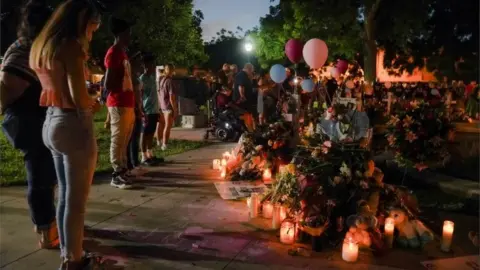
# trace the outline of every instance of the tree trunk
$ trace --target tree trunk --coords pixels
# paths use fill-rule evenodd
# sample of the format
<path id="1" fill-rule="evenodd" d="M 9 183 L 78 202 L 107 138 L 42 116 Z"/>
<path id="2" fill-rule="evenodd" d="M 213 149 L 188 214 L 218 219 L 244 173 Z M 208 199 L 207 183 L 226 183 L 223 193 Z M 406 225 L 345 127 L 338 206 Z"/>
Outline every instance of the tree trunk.
<path id="1" fill-rule="evenodd" d="M 375 41 L 376 40 L 366 40 L 365 42 L 364 71 L 365 81 L 366 81 L 371 83 L 375 81 L 376 77 L 376 67 L 377 47 Z"/>

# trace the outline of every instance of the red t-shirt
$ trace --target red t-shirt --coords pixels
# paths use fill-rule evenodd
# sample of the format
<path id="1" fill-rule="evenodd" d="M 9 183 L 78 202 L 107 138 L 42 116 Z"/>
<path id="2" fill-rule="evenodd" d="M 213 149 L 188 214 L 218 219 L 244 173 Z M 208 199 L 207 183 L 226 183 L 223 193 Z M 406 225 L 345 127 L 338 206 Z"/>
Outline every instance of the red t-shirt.
<path id="1" fill-rule="evenodd" d="M 135 99 L 132 82 L 130 65 L 128 57 L 125 51 L 121 47 L 117 46 L 111 46 L 107 52 L 104 60 L 104 64 L 107 69 L 114 70 L 121 70 L 124 72 L 124 76 L 122 82 L 118 82 L 118 86 L 113 89 L 107 89 L 109 92 L 106 103 L 107 107 L 120 107 L 135 108 Z"/>

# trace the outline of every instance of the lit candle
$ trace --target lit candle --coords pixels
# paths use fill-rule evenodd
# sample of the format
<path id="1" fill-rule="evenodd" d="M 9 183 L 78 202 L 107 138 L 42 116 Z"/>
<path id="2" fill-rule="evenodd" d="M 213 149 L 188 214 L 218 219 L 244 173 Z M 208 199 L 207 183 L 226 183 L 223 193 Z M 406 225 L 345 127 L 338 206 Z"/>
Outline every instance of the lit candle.
<path id="1" fill-rule="evenodd" d="M 389 249 L 390 248 L 391 248 L 393 244 L 394 226 L 394 219 L 389 217 L 390 218 L 386 218 L 385 223 L 384 229 L 385 233 L 385 242 Z"/>
<path id="2" fill-rule="evenodd" d="M 271 175 L 272 177 L 271 170 L 269 169 L 265 169 L 263 173 L 263 181 L 266 183 L 270 183 L 271 181 Z"/>
<path id="3" fill-rule="evenodd" d="M 280 209 L 280 222 L 281 222 L 287 218 L 287 214 L 288 210 L 287 209 L 285 206 L 281 206 Z"/>
<path id="4" fill-rule="evenodd" d="M 453 236 L 454 228 L 454 222 L 450 221 L 444 221 L 442 238 L 441 249 L 441 250 L 445 252 L 449 252 L 450 250 L 451 245 Z"/>
<path id="5" fill-rule="evenodd" d="M 347 262 L 353 262 L 357 261 L 358 257 L 358 245 L 355 243 L 353 241 L 350 237 L 349 239 L 345 239 L 345 240 L 342 247 L 342 259 Z"/>
<path id="6" fill-rule="evenodd" d="M 225 166 L 220 166 L 221 174 L 222 175 L 220 175 L 223 180 L 226 176 L 226 170 Z"/>
<path id="7" fill-rule="evenodd" d="M 227 161 L 224 157 L 221 161 L 221 166 L 226 166 L 227 165 Z"/>
<path id="8" fill-rule="evenodd" d="M 272 218 L 273 216 L 273 205 L 272 203 L 267 201 L 263 203 L 262 213 L 264 218 Z"/>
<path id="9" fill-rule="evenodd" d="M 284 221 L 281 226 L 280 231 L 280 239 L 281 243 L 286 244 L 293 244 L 295 241 L 295 226 L 293 222 L 289 221 Z"/>
<path id="10" fill-rule="evenodd" d="M 249 198 L 247 199 L 247 203 L 249 207 L 249 212 L 250 218 L 254 218 L 258 217 L 259 199 L 259 194 L 254 192 L 253 192 Z"/>
<path id="11" fill-rule="evenodd" d="M 221 163 L 219 159 L 214 159 L 212 165 L 213 170 L 219 170 L 220 168 Z"/>
<path id="12" fill-rule="evenodd" d="M 279 228 L 281 223 L 280 214 L 280 210 L 281 206 L 279 204 L 275 204 L 273 207 L 272 224 L 272 229 L 277 229 Z"/>

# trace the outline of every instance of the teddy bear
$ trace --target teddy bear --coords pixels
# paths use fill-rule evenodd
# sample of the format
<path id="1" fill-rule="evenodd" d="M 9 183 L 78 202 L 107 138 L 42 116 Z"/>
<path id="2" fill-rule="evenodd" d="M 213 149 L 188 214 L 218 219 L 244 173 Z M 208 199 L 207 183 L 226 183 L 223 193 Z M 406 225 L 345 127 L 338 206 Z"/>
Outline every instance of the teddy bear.
<path id="1" fill-rule="evenodd" d="M 432 232 L 420 221 L 415 219 L 410 219 L 406 211 L 400 208 L 395 208 L 390 211 L 390 216 L 394 221 L 394 225 L 396 229 L 399 233 L 396 241 L 401 247 L 418 248 L 423 247 L 427 243 L 433 240 L 434 236 Z"/>
<path id="2" fill-rule="evenodd" d="M 369 231 L 377 227 L 378 221 L 374 214 L 370 209 L 368 202 L 363 200 L 358 203 L 357 215 L 352 215 L 347 218 L 347 225 L 350 227 L 348 232 L 346 234 L 346 238 L 352 239 L 361 247 L 367 248 L 371 246 L 372 242 Z"/>

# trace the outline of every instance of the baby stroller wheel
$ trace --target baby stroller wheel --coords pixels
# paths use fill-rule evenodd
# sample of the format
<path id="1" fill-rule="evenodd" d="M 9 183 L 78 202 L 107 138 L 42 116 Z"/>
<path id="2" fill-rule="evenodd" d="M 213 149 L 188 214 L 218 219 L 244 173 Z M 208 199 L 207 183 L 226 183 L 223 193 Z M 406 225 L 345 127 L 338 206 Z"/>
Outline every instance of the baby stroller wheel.
<path id="1" fill-rule="evenodd" d="M 227 141 L 228 139 L 228 134 L 227 130 L 226 130 L 222 128 L 218 128 L 216 131 L 216 136 L 219 140 L 223 141 Z"/>

